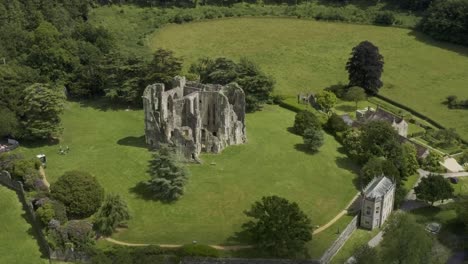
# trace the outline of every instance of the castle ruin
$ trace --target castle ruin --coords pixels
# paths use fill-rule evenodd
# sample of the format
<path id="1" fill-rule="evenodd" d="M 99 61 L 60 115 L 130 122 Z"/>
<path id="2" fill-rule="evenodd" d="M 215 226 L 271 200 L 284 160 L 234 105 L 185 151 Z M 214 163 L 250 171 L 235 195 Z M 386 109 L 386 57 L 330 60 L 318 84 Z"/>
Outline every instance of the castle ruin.
<path id="1" fill-rule="evenodd" d="M 172 89 L 166 90 L 164 84 L 158 83 L 148 86 L 145 90 L 143 96 L 143 103 L 145 114 L 145 129 L 146 143 L 154 148 L 161 144 L 171 144 L 175 146 L 178 153 L 190 161 L 199 161 L 198 156 L 202 152 L 220 153 L 226 146 L 246 143 L 245 110 L 245 95 L 243 90 L 235 83 L 223 86 L 214 84 L 203 84 L 196 82 L 186 81 L 185 77 L 176 76 L 173 80 Z"/>

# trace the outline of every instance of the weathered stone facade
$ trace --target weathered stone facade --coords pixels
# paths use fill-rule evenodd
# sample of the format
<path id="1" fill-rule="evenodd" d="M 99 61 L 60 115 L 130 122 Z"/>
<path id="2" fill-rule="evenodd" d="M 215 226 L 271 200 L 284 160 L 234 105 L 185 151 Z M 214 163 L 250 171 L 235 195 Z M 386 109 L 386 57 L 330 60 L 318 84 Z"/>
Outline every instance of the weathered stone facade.
<path id="1" fill-rule="evenodd" d="M 225 85 L 203 84 L 196 82 L 186 82 L 185 77 L 176 76 L 173 81 L 172 89 L 166 91 L 164 84 L 159 83 L 148 86 L 144 91 L 143 102 L 145 113 L 145 127 L 146 143 L 155 147 L 162 143 L 173 144 L 181 155 L 189 160 L 198 161 L 198 156 L 202 152 L 220 153 L 226 146 L 246 143 L 245 110 L 245 95 L 243 90 L 236 84 Z"/>
<path id="2" fill-rule="evenodd" d="M 362 192 L 361 213 L 360 226 L 367 229 L 380 228 L 388 217 L 389 217 L 393 209 L 396 184 L 386 177 L 384 175 L 379 177 L 375 177 L 366 187 Z"/>

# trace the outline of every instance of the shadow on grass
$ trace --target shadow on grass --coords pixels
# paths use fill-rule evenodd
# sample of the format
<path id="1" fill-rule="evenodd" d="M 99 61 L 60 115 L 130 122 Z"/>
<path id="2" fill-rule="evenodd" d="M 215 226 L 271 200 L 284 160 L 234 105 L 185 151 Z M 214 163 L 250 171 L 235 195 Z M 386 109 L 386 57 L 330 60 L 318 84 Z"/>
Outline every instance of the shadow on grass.
<path id="1" fill-rule="evenodd" d="M 37 148 L 47 146 L 51 146 L 58 145 L 60 141 L 58 140 L 60 139 L 48 139 L 33 141 L 20 141 L 20 146 L 23 146 L 29 148 Z"/>
<path id="2" fill-rule="evenodd" d="M 164 204 L 171 204 L 177 201 L 178 200 L 165 200 L 156 198 L 153 191 L 149 189 L 145 182 L 139 182 L 133 187 L 129 188 L 130 193 L 133 193 L 137 195 L 137 197 L 147 201 L 158 201 Z"/>
<path id="3" fill-rule="evenodd" d="M 426 44 L 457 53 L 464 56 L 468 56 L 468 50 L 467 48 L 460 45 L 450 43 L 441 41 L 438 41 L 433 39 L 429 36 L 424 33 L 414 30 L 410 32 L 409 31 L 408 35 L 413 37 L 417 40 Z"/>
<path id="4" fill-rule="evenodd" d="M 289 133 L 300 136 L 300 135 L 296 133 L 294 127 L 288 127 L 287 130 Z"/>
<path id="5" fill-rule="evenodd" d="M 357 176 L 360 174 L 360 170 L 358 165 L 353 162 L 349 157 L 337 157 L 335 160 L 336 165 L 340 168 L 344 169 L 351 172 Z M 361 181 L 360 183 L 359 177 L 355 177 L 352 181 L 356 189 L 360 190 L 366 186 L 362 186 Z"/>
<path id="6" fill-rule="evenodd" d="M 21 216 L 30 226 L 27 231 L 27 234 L 34 238 L 38 246 L 39 250 L 41 254 L 41 258 L 48 259 L 49 257 L 49 250 L 46 245 L 43 244 L 39 242 L 39 237 L 38 233 L 42 231 L 41 230 L 40 227 L 35 226 L 35 223 L 33 223 L 29 215 L 25 212 L 26 213 L 21 214 Z"/>
<path id="7" fill-rule="evenodd" d="M 320 151 L 313 151 L 307 148 L 305 144 L 295 144 L 294 147 L 296 150 L 303 152 L 307 154 L 313 155 L 319 152 Z"/>
<path id="8" fill-rule="evenodd" d="M 357 109 L 356 108 L 355 106 L 347 105 L 338 105 L 340 106 L 336 106 L 335 109 L 340 111 L 347 112 L 353 112 Z"/>
<path id="9" fill-rule="evenodd" d="M 139 137 L 137 137 L 131 136 L 120 139 L 117 142 L 117 144 L 125 146 L 137 147 L 144 148 L 148 149 L 148 146 L 146 144 L 144 135 L 143 135 Z"/>
<path id="10" fill-rule="evenodd" d="M 79 103 L 81 107 L 88 107 L 101 111 L 114 111 L 130 109 L 140 109 L 141 107 L 130 104 L 126 104 L 112 101 L 107 98 L 103 97 L 93 99 L 85 100 L 69 100 L 73 102 Z"/>
<path id="11" fill-rule="evenodd" d="M 135 194 L 140 198 L 146 200 L 150 200 L 154 201 L 158 199 L 155 199 L 152 192 L 151 191 L 144 182 L 139 182 L 133 187 L 132 187 L 129 189 L 130 193 L 134 193 Z"/>

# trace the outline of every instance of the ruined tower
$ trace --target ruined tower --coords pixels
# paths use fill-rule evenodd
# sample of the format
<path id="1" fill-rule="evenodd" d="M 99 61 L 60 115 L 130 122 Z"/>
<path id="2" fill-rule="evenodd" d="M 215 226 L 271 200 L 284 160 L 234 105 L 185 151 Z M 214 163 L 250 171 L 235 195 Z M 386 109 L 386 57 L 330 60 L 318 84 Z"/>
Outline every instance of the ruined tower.
<path id="1" fill-rule="evenodd" d="M 176 76 L 173 81 L 172 89 L 166 90 L 164 84 L 159 83 L 147 86 L 143 95 L 143 102 L 145 114 L 145 129 L 146 143 L 155 147 L 162 143 L 173 144 L 178 152 L 187 159 L 197 161 L 200 152 L 220 153 L 226 146 L 246 143 L 245 112 L 245 95 L 243 90 L 236 84 L 221 85 L 203 84 L 196 82 L 186 82 L 185 77 Z"/>

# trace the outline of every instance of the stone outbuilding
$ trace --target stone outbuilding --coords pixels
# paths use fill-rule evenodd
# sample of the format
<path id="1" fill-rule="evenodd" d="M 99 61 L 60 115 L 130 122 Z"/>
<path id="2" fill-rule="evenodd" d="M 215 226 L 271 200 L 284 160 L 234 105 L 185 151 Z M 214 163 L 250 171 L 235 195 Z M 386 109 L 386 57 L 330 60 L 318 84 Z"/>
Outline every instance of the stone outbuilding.
<path id="1" fill-rule="evenodd" d="M 372 230 L 372 229 L 381 227 L 385 221 L 390 215 L 393 210 L 396 185 L 391 180 L 384 176 L 375 177 L 366 187 L 362 192 L 360 223 L 361 227 Z"/>
<path id="2" fill-rule="evenodd" d="M 356 110 L 356 117 L 358 122 L 363 124 L 372 121 L 384 121 L 390 123 L 395 130 L 397 131 L 400 136 L 407 137 L 408 133 L 408 124 L 402 117 L 398 116 L 386 111 L 379 107 L 378 106 L 376 110 L 370 107 L 360 110 Z"/>
<path id="3" fill-rule="evenodd" d="M 173 144 L 178 152 L 182 156 L 191 161 L 198 161 L 199 154 L 203 152 L 220 153 L 226 146 L 246 143 L 245 110 L 245 93 L 238 85 L 234 83 L 223 86 L 214 84 L 203 84 L 196 82 L 187 82 L 185 78 L 177 76 L 173 80 L 172 89 L 166 89 L 165 85 L 161 83 L 150 85 L 145 89 L 143 96 L 143 103 L 145 114 L 145 131 L 146 143 L 156 148 L 160 144 Z"/>

